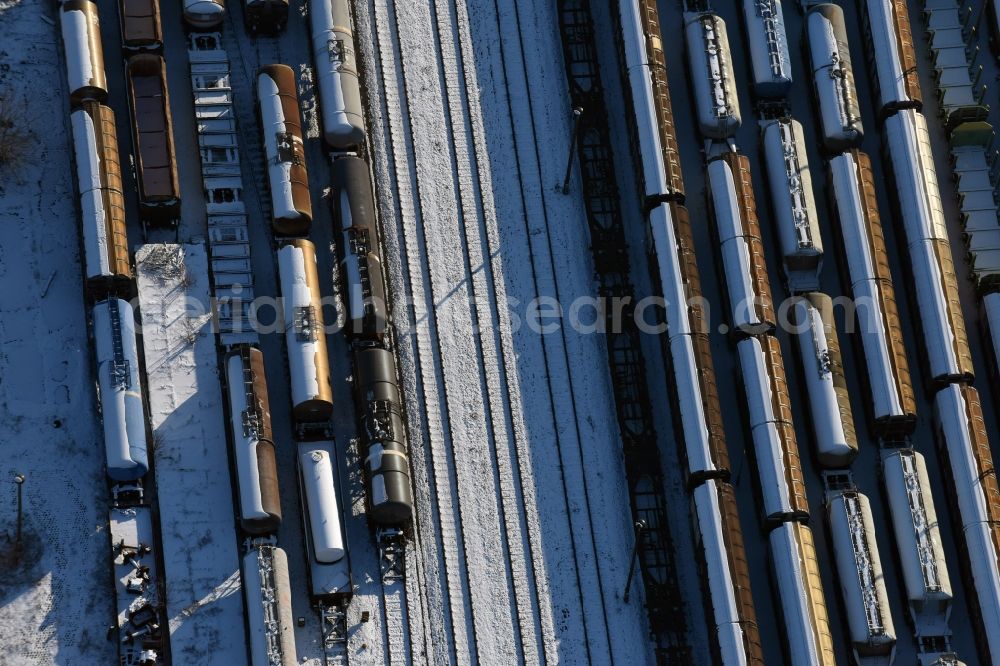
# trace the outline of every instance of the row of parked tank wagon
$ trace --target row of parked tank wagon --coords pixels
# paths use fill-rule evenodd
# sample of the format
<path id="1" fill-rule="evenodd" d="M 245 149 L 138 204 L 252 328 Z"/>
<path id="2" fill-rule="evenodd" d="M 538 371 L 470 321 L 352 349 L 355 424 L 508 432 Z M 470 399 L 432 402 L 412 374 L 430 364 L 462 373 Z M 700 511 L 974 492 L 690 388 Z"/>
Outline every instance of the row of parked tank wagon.
<path id="1" fill-rule="evenodd" d="M 354 386 L 371 525 L 395 534 L 410 521 L 412 503 L 402 405 L 391 342 L 369 166 L 357 154 L 366 137 L 348 0 L 315 0 L 309 10 L 325 142 L 331 151 L 332 207 L 340 236 L 339 249 L 354 366 Z M 91 0 L 68 0 L 61 5 L 61 25 L 66 58 L 88 298 L 92 303 L 92 326 L 107 463 L 115 503 L 148 513 L 140 490 L 149 470 L 147 431 L 133 308 L 128 300 L 136 293 L 126 222 L 123 185 L 113 111 L 106 104 L 108 93 L 97 7 Z M 295 73 L 283 64 L 261 67 L 256 82 L 284 312 L 285 335 L 312 594 L 316 603 L 344 605 L 351 596 L 350 568 L 340 514 L 334 447 L 327 437 L 334 408 L 315 248 L 308 238 L 312 215 Z M 240 528 L 251 544 L 243 561 L 252 662 L 296 664 L 286 557 L 271 538 L 282 524 L 275 450 L 262 352 L 254 344 L 220 345 Z M 145 225 L 175 226 L 181 207 L 158 0 L 121 0 L 119 8 L 133 136 L 135 173 L 140 214 Z M 125 633 L 132 663 L 156 663 L 165 641 L 156 620 L 143 613 Z M 245 2 L 246 23 L 253 32 L 277 32 L 284 26 L 288 2 Z M 187 0 L 184 15 L 192 31 L 216 28 L 223 18 L 223 2 Z M 261 598 L 264 584 L 275 589 L 277 628 L 270 631 Z M 268 566 L 261 570 L 261 553 L 267 551 Z"/>
<path id="2" fill-rule="evenodd" d="M 698 127 L 705 140 L 708 199 L 746 402 L 744 416 L 751 433 L 764 526 L 767 531 L 788 663 L 834 664 L 835 654 L 812 532 L 781 348 L 774 333 L 778 319 L 752 187 L 750 163 L 732 141 L 742 121 L 726 27 L 720 16 L 700 8 L 683 14 L 687 58 Z M 881 443 L 882 471 L 914 636 L 924 664 L 958 664 L 948 645 L 952 590 L 924 456 L 906 444 L 916 425 L 916 401 L 902 335 L 870 158 L 857 149 L 864 132 L 842 8 L 832 3 L 803 2 L 805 50 L 808 54 L 838 243 L 850 293 L 858 303 L 856 328 L 866 369 L 868 427 Z M 680 165 L 655 0 L 621 0 L 618 18 L 632 110 L 631 135 L 644 189 L 653 276 L 667 302 L 667 349 L 682 457 L 685 462 L 716 660 L 729 664 L 764 663 L 716 387 Z M 922 338 L 927 384 L 933 386 L 938 440 L 946 457 L 965 546 L 962 551 L 982 664 L 1000 661 L 1000 493 L 978 396 L 926 122 L 905 0 L 865 0 L 866 47 L 878 93 L 876 105 L 898 209 L 892 211 L 903 228 Z M 753 90 L 762 113 L 759 125 L 771 208 L 806 387 L 817 461 L 823 466 L 828 519 L 853 657 L 860 663 L 888 663 L 893 657 L 897 635 L 885 585 L 869 500 L 854 487 L 849 470 L 859 446 L 829 296 L 819 292 L 824 255 L 803 126 L 791 117 L 785 99 L 792 87 L 791 58 L 780 0 L 742 0 Z M 971 109 L 965 117 L 982 119 L 982 109 Z"/>

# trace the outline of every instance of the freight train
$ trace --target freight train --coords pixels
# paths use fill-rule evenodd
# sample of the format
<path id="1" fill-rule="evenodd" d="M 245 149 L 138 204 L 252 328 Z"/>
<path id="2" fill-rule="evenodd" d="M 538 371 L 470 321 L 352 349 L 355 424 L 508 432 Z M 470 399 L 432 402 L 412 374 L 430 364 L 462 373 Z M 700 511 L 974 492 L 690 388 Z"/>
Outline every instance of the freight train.
<path id="1" fill-rule="evenodd" d="M 884 140 L 900 225 L 905 236 L 914 285 L 915 303 L 919 312 L 926 373 L 935 396 L 935 412 L 939 443 L 949 463 L 953 494 L 964 537 L 964 569 L 968 589 L 974 591 L 975 609 L 970 615 L 975 618 L 981 660 L 986 663 L 1000 659 L 1000 526 L 1000 496 L 978 395 L 972 386 L 974 371 L 962 310 L 926 120 L 921 113 L 923 96 L 920 89 L 906 3 L 902 0 L 868 0 L 863 13 L 868 34 L 870 63 L 879 91 L 876 110 L 884 125 Z M 950 114 L 961 121 L 962 112 Z M 968 116 L 979 117 L 976 110 Z"/>
<path id="2" fill-rule="evenodd" d="M 316 65 L 315 75 L 319 92 L 319 101 L 324 138 L 330 149 L 345 150 L 362 145 L 365 141 L 365 129 L 360 86 L 349 3 L 342 0 L 312 0 L 309 4 L 309 21 L 313 51 Z"/>
<path id="3" fill-rule="evenodd" d="M 835 4 L 823 3 L 809 8 L 806 17 L 806 34 L 813 81 L 824 146 L 834 154 L 858 145 L 863 137 L 861 114 L 848 42 L 843 10 Z"/>
<path id="4" fill-rule="evenodd" d="M 244 344 L 235 348 L 225 356 L 224 364 L 229 412 L 229 425 L 233 446 L 233 456 L 237 475 L 239 525 L 249 535 L 275 534 L 282 520 L 274 438 L 272 430 L 263 355 L 259 349 Z"/>
<path id="5" fill-rule="evenodd" d="M 781 248 L 786 286 L 792 294 L 819 290 L 824 252 L 802 125 L 797 120 L 786 118 L 760 120 L 762 142 L 771 202 Z"/>
<path id="6" fill-rule="evenodd" d="M 309 240 L 295 239 L 282 245 L 278 251 L 279 276 L 282 296 L 284 329 L 289 370 L 290 374 L 293 417 L 297 423 L 327 422 L 330 418 L 334 408 L 331 382 L 315 246 Z"/>
<path id="7" fill-rule="evenodd" d="M 257 94 L 271 201 L 273 232 L 281 236 L 304 236 L 308 233 L 312 218 L 312 210 L 295 75 L 292 69 L 284 64 L 262 66 L 257 77 Z"/>
<path id="8" fill-rule="evenodd" d="M 621 51 L 629 78 L 628 94 L 631 104 L 630 129 L 642 181 L 640 206 L 647 212 L 651 272 L 654 284 L 666 301 L 666 335 L 662 337 L 669 376 L 668 384 L 691 503 L 694 530 L 714 660 L 727 664 L 763 664 L 764 660 L 733 487 L 728 482 L 730 467 L 706 324 L 690 219 L 684 204 L 684 186 L 681 175 L 656 4 L 629 0 L 619 3 Z M 727 41 L 721 20 L 710 14 L 685 14 L 685 23 L 689 38 L 689 57 L 700 78 L 696 81 L 698 119 L 705 132 L 728 137 L 740 124 L 730 56 L 715 49 Z"/>
<path id="9" fill-rule="evenodd" d="M 833 301 L 828 295 L 817 292 L 792 299 L 791 317 L 808 396 L 817 457 L 821 465 L 828 467 L 847 467 L 857 455 L 858 445 L 853 416 L 833 313 Z"/>
<path id="10" fill-rule="evenodd" d="M 174 225 L 180 213 L 180 192 L 165 63 L 160 55 L 144 53 L 129 57 L 126 63 L 126 82 L 129 95 L 135 155 L 135 172 L 139 196 L 140 211 L 144 219 L 154 224 Z"/>
<path id="11" fill-rule="evenodd" d="M 846 268 L 846 278 L 855 301 L 857 333 L 865 360 L 867 385 L 869 392 L 869 421 L 876 436 L 899 442 L 914 431 L 916 424 L 916 401 L 896 303 L 895 293 L 876 195 L 875 181 L 869 157 L 856 149 L 834 156 L 828 163 L 829 191 L 840 233 L 835 235 L 839 242 L 841 262 Z"/>
<path id="12" fill-rule="evenodd" d="M 683 17 L 688 57 L 694 91 L 693 99 L 696 109 L 696 115 L 701 133 L 707 138 L 722 140 L 733 136 L 741 125 L 741 115 L 731 52 L 725 22 L 717 15 L 710 12 L 685 12 Z"/>
<path id="13" fill-rule="evenodd" d="M 123 49 L 127 52 L 158 52 L 162 51 L 163 42 L 162 27 L 159 8 L 159 0 L 119 0 L 119 15 Z"/>

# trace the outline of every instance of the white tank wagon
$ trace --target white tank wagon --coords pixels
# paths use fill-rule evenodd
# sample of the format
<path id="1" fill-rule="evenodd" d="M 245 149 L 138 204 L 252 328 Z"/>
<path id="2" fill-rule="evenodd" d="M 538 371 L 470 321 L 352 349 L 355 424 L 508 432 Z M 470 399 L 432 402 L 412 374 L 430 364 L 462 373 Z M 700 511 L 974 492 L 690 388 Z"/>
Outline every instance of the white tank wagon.
<path id="1" fill-rule="evenodd" d="M 333 398 L 320 289 L 315 246 L 309 240 L 297 239 L 284 244 L 277 252 L 281 289 L 286 347 L 291 385 L 293 415 L 297 423 L 315 423 L 329 420 L 333 410 Z"/>
<path id="2" fill-rule="evenodd" d="M 727 151 L 720 159 L 711 161 L 707 166 L 708 185 L 716 232 L 721 254 L 733 329 L 745 336 L 769 332 L 774 329 L 776 321 L 761 233 L 752 186 L 749 160 L 745 156 Z"/>
<path id="3" fill-rule="evenodd" d="M 108 99 L 108 93 L 98 10 L 96 4 L 90 0 L 69 0 L 62 3 L 60 10 L 60 20 L 71 104 L 75 105 L 89 99 L 104 103 Z"/>
<path id="4" fill-rule="evenodd" d="M 97 102 L 88 100 L 81 103 L 81 108 L 71 113 L 76 169 L 82 217 L 81 221 L 85 263 L 85 279 L 88 286 L 95 289 L 108 288 L 126 295 L 131 289 L 132 273 L 128 243 L 117 138 L 113 110 Z"/>
<path id="5" fill-rule="evenodd" d="M 820 119 L 824 145 L 830 152 L 840 152 L 859 144 L 863 137 L 863 127 L 843 11 L 839 6 L 831 3 L 825 3 L 809 8 L 806 19 L 806 33 L 818 113 Z"/>
<path id="6" fill-rule="evenodd" d="M 939 524 L 924 457 L 912 449 L 887 449 L 882 452 L 883 477 L 907 598 L 909 612 L 917 635 L 926 636 L 943 636 L 949 633 L 948 624 L 952 603 L 952 589 L 942 544 Z"/>
<path id="7" fill-rule="evenodd" d="M 618 3 L 626 70 L 629 78 L 631 104 L 642 166 L 645 197 L 656 202 L 672 198 L 679 201 L 683 200 L 684 192 L 672 107 L 667 81 L 667 73 L 656 3 L 652 0 L 631 0 Z"/>
<path id="8" fill-rule="evenodd" d="M 285 65 L 268 65 L 260 69 L 257 78 L 257 93 L 271 200 L 273 229 L 276 234 L 290 236 L 303 236 L 308 233 L 312 217 L 312 212 L 295 75 L 292 69 Z"/>
<path id="9" fill-rule="evenodd" d="M 369 494 L 369 507 L 373 522 L 379 525 L 397 525 L 408 522 L 412 516 L 413 504 L 402 403 L 397 381 L 395 359 L 390 351 L 373 347 L 356 351 L 354 355 L 356 403 L 360 415 L 362 440 L 365 454 L 364 462 Z"/>
<path id="10" fill-rule="evenodd" d="M 183 7 L 183 18 L 187 24 L 196 29 L 211 29 L 221 24 L 225 14 L 225 0 L 184 0 Z"/>
<path id="11" fill-rule="evenodd" d="M 287 556 L 282 548 L 264 545 L 250 548 L 243 558 L 243 586 L 245 596 L 251 666 L 295 666 L 297 662 L 292 605 Z"/>
<path id="12" fill-rule="evenodd" d="M 983 663 L 992 663 L 1000 657 L 1000 486 L 993 460 L 978 393 L 973 387 L 950 384 L 935 395 L 936 418 L 939 444 L 947 453 L 953 486 L 953 495 L 963 531 L 968 578 L 966 588 L 974 590 L 979 612 L 970 614 L 978 619 L 977 636 Z"/>
<path id="13" fill-rule="evenodd" d="M 249 534 L 268 534 L 277 531 L 282 519 L 274 444 L 262 353 L 258 349 L 244 345 L 236 348 L 225 357 L 226 382 L 229 405 L 230 426 L 237 476 L 240 521 L 242 529 Z"/>
<path id="14" fill-rule="evenodd" d="M 316 64 L 315 77 L 318 85 L 321 116 L 324 138 L 329 147 L 336 150 L 344 150 L 365 143 L 365 129 L 351 13 L 349 0 L 309 0 L 309 19 L 313 52 Z"/>
<path id="15" fill-rule="evenodd" d="M 869 61 L 873 66 L 873 73 L 878 94 L 877 107 L 883 117 L 898 110 L 910 108 L 921 109 L 922 101 L 913 36 L 910 25 L 906 0 L 865 0 L 866 8 L 863 14 L 868 36 Z"/>
<path id="16" fill-rule="evenodd" d="M 747 34 L 747 43 L 750 56 L 753 90 L 758 97 L 767 98 L 781 98 L 787 94 L 792 84 L 791 61 L 781 0 L 743 0 L 742 5 Z"/>
<path id="17" fill-rule="evenodd" d="M 876 198 L 875 183 L 870 161 L 866 154 L 853 150 L 829 160 L 829 183 L 840 231 L 838 236 L 855 304 L 856 325 L 865 359 L 866 374 L 870 395 L 869 412 L 875 435 L 891 439 L 900 439 L 912 433 L 916 425 L 916 403 L 889 264 L 889 260 Z"/>
<path id="18" fill-rule="evenodd" d="M 814 664 L 824 666 L 835 666 L 836 662 L 828 614 L 812 532 L 808 526 L 793 521 L 780 524 L 768 534 L 775 583 L 781 605 L 783 628 L 788 646 L 789 664 Z"/>
<path id="19" fill-rule="evenodd" d="M 115 298 L 96 303 L 93 308 L 93 330 L 108 476 L 113 481 L 133 481 L 142 477 L 148 470 L 146 423 L 141 382 L 139 376 L 139 360 L 136 340 L 133 308 L 128 302 Z"/>
<path id="20" fill-rule="evenodd" d="M 827 511 L 841 593 L 847 617 L 850 641 L 858 663 L 871 663 L 870 658 L 880 657 L 890 664 L 894 654 L 896 638 L 878 547 L 876 541 L 870 503 L 866 496 L 854 490 L 845 490 L 832 493 L 827 499 Z"/>
<path id="21" fill-rule="evenodd" d="M 764 514 L 767 522 L 774 523 L 790 520 L 806 520 L 810 516 L 801 463 L 793 423 L 791 404 L 779 341 L 771 336 L 757 336 L 742 340 L 737 345 L 748 416 L 763 500 Z"/>
<path id="22" fill-rule="evenodd" d="M 342 507 L 336 449 L 332 441 L 302 442 L 297 444 L 297 455 L 301 496 L 304 500 L 303 516 L 310 568 L 310 591 L 314 600 L 334 600 L 350 597 L 352 591 L 350 567 L 345 534 L 341 519 Z"/>
<path id="23" fill-rule="evenodd" d="M 344 286 L 347 292 L 345 298 L 349 320 L 347 325 L 349 334 L 356 339 L 381 344 L 387 328 L 388 310 L 381 259 L 381 253 L 375 207 L 368 164 L 359 157 L 349 156 L 336 159 L 331 166 L 331 198 L 334 220 L 341 239 L 337 246 Z"/>
<path id="24" fill-rule="evenodd" d="M 819 277 L 823 262 L 823 249 L 803 130 L 800 123 L 792 119 L 786 119 L 761 121 L 763 147 L 773 210 L 781 247 L 785 277 L 789 291 L 795 293 L 819 290 Z"/>
<path id="25" fill-rule="evenodd" d="M 697 118 L 701 132 L 706 138 L 725 139 L 733 136 L 741 124 L 741 116 L 730 47 L 725 23 L 718 15 L 707 12 L 685 12 L 683 16 L 691 80 L 693 84 Z"/>
<path id="26" fill-rule="evenodd" d="M 815 292 L 794 299 L 791 311 L 797 345 L 809 400 L 811 419 L 818 460 L 825 467 L 837 468 L 849 466 L 858 453 L 858 443 L 834 318 L 832 299 L 826 294 Z"/>
<path id="27" fill-rule="evenodd" d="M 723 481 L 709 480 L 693 490 L 692 497 L 696 548 L 699 555 L 699 565 L 703 568 L 701 578 L 706 599 L 706 609 L 710 631 L 714 629 L 713 654 L 717 663 L 762 666 L 764 662 L 752 594 L 750 577 L 737 510 L 734 489 Z"/>

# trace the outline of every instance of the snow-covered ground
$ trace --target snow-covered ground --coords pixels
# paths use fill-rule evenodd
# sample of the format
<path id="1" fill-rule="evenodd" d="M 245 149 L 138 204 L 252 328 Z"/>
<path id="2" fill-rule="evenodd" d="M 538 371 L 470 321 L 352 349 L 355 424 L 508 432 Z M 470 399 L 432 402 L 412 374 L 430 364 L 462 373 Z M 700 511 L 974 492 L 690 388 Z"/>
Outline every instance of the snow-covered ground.
<path id="1" fill-rule="evenodd" d="M 112 663 L 118 654 L 114 644 L 105 639 L 106 629 L 115 619 L 110 571 L 111 549 L 107 528 L 108 493 L 104 477 L 104 456 L 87 333 L 78 247 L 77 212 L 71 167 L 72 151 L 68 128 L 68 105 L 61 91 L 61 51 L 53 3 L 0 1 L 0 96 L 13 100 L 28 139 L 21 163 L 15 169 L 0 171 L 0 473 L 0 633 L 3 664 Z M 24 558 L 14 567 L 10 559 L 16 514 L 14 473 L 24 474 Z M 51 93 L 27 95 L 42 80 L 51 84 Z"/>
<path id="2" fill-rule="evenodd" d="M 543 335 L 530 322 L 536 297 L 558 299 L 567 310 L 575 298 L 594 293 L 587 226 L 580 196 L 557 193 L 570 145 L 571 117 L 554 4 L 546 2 L 399 3 L 375 0 L 357 7 L 358 42 L 369 91 L 373 157 L 408 412 L 417 507 L 414 544 L 406 565 L 413 661 L 442 663 L 585 662 L 641 663 L 652 659 L 641 600 L 621 601 L 632 543 L 629 511 L 603 337 L 563 326 Z"/>
<path id="3" fill-rule="evenodd" d="M 214 332 L 211 325 L 207 255 L 203 244 L 146 244 L 135 253 L 142 324 L 141 341 L 145 356 L 146 386 L 154 446 L 154 466 L 166 584 L 166 609 L 174 663 L 195 664 L 238 663 L 246 658 L 240 574 L 221 388 Z"/>

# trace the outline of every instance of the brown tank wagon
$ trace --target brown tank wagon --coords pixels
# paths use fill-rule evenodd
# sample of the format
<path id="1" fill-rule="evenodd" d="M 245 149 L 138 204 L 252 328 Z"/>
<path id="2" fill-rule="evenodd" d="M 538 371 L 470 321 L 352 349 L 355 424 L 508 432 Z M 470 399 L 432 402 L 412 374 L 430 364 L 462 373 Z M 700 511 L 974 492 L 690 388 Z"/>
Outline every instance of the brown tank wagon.
<path id="1" fill-rule="evenodd" d="M 295 74 L 287 65 L 276 64 L 262 67 L 257 75 L 257 92 L 260 123 L 262 129 L 272 209 L 272 226 L 275 234 L 285 236 L 303 236 L 308 234 L 312 218 L 312 211 Z"/>
<path id="2" fill-rule="evenodd" d="M 236 466 L 241 528 L 249 534 L 267 534 L 277 531 L 282 519 L 274 442 L 272 430 L 263 355 L 259 349 L 242 344 L 225 356 L 226 383 L 229 402 L 230 430 L 233 446 L 233 458 Z"/>
<path id="3" fill-rule="evenodd" d="M 160 16 L 159 0 L 119 0 L 119 15 L 122 37 L 122 46 L 127 51 L 158 52 L 162 50 L 162 28 Z"/>
<path id="4" fill-rule="evenodd" d="M 103 102 L 107 100 L 108 95 L 98 10 L 96 4 L 90 0 L 70 0 L 62 4 L 60 12 L 60 20 L 71 103 L 75 105 L 89 99 Z"/>
<path id="5" fill-rule="evenodd" d="M 174 224 L 180 212 L 180 193 L 166 75 L 165 61 L 161 56 L 150 54 L 139 54 L 129 57 L 126 63 L 126 77 L 131 104 L 135 157 L 135 168 L 139 193 L 140 210 L 144 219 L 155 224 Z"/>

